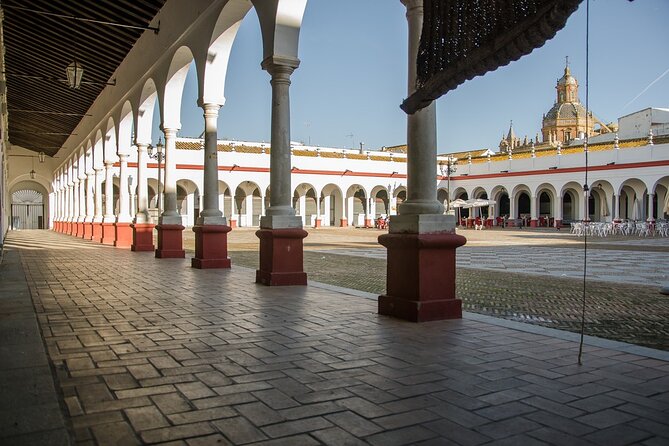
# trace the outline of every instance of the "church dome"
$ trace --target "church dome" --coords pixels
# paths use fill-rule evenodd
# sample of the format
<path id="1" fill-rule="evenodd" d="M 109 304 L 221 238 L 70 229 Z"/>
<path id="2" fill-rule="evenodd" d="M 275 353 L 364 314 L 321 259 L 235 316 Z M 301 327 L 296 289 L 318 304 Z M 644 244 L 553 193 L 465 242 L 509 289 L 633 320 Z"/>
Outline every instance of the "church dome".
<path id="1" fill-rule="evenodd" d="M 576 102 L 567 102 L 563 103 L 555 103 L 551 109 L 547 112 L 545 116 L 545 120 L 570 119 L 574 119 L 577 117 L 585 117 L 586 111 L 584 107 L 580 103 Z"/>

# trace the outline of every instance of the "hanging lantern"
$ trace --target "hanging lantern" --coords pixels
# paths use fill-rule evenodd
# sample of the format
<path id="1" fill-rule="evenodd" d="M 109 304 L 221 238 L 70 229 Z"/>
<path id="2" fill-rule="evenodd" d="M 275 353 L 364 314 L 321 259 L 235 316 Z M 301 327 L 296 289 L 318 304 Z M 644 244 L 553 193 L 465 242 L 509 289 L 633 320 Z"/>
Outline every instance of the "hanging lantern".
<path id="1" fill-rule="evenodd" d="M 66 70 L 68 83 L 69 87 L 73 89 L 79 89 L 83 73 L 83 69 L 82 65 L 75 60 L 69 64 Z"/>
<path id="2" fill-rule="evenodd" d="M 40 163 L 44 163 L 45 159 L 45 153 L 43 152 L 39 152 L 38 155 L 38 159 Z"/>
<path id="3" fill-rule="evenodd" d="M 34 169 L 29 172 L 29 174 L 31 179 L 35 179 L 36 175 L 36 173 Z"/>

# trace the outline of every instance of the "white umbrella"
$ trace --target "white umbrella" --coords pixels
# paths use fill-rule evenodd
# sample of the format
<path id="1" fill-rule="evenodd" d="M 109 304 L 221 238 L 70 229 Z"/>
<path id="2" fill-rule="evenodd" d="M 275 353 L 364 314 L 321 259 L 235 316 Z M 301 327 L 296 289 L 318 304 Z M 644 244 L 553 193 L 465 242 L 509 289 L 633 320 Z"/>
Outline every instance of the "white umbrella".
<path id="1" fill-rule="evenodd" d="M 467 204 L 467 202 L 461 199 L 457 199 L 455 200 L 450 202 L 450 207 L 453 208 L 458 208 L 462 207 Z"/>

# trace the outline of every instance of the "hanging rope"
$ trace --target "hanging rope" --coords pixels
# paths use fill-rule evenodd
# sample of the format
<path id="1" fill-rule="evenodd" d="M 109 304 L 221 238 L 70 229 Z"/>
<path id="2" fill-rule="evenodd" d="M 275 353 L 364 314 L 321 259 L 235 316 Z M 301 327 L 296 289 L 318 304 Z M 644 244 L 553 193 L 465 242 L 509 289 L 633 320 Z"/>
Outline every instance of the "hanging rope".
<path id="1" fill-rule="evenodd" d="M 578 364 L 582 366 L 582 358 L 584 338 L 585 327 L 587 268 L 587 241 L 589 221 L 589 207 L 588 164 L 589 148 L 588 149 L 589 134 L 589 89 L 588 85 L 589 81 L 589 8 L 590 0 L 586 0 L 586 40 L 585 45 L 586 61 L 585 68 L 586 72 L 585 81 L 585 95 L 586 123 L 584 147 L 585 159 L 585 175 L 583 188 L 584 192 L 585 208 L 584 254 L 583 273 L 582 307 L 581 312 L 581 321 L 580 338 L 578 356 Z"/>

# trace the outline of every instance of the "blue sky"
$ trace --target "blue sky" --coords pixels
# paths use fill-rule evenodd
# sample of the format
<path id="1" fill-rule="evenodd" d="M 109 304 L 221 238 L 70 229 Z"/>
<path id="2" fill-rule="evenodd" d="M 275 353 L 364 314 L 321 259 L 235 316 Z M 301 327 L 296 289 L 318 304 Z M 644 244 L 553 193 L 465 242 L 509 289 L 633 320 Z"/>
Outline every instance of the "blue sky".
<path id="1" fill-rule="evenodd" d="M 404 6 L 397 0 L 309 0 L 305 14 L 300 41 L 300 66 L 292 76 L 291 97 L 291 140 L 323 146 L 357 147 L 361 141 L 369 149 L 406 143 L 406 116 L 398 107 L 406 96 L 407 70 L 407 29 Z M 580 100 L 585 103 L 585 48 L 586 8 L 584 2 L 556 37 L 521 60 L 463 84 L 437 101 L 438 142 L 439 154 L 485 147 L 496 150 L 501 135 L 507 132 L 511 119 L 517 135 L 532 138 L 540 131 L 542 114 L 549 110 L 555 99 L 555 82 L 564 72 L 565 56 L 569 56 L 572 74 L 578 79 Z M 590 109 L 604 122 L 616 121 L 618 117 L 650 106 L 669 108 L 669 28 L 665 25 L 669 14 L 669 0 L 590 0 Z M 243 22 L 233 48 L 225 87 L 226 103 L 219 113 L 219 138 L 270 141 L 270 93 L 269 74 L 260 69 L 262 52 L 258 19 L 252 10 Z M 196 90 L 192 73 L 188 77 L 184 98 L 180 136 L 199 136 L 203 128 L 202 111 L 196 105 Z M 634 99 L 664 72 L 663 77 Z"/>

